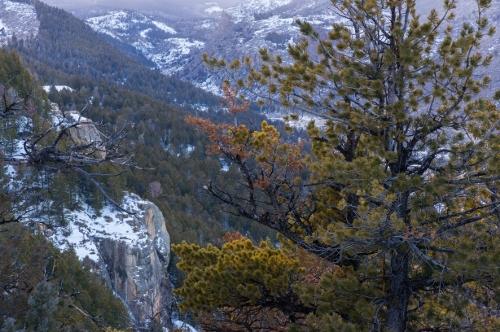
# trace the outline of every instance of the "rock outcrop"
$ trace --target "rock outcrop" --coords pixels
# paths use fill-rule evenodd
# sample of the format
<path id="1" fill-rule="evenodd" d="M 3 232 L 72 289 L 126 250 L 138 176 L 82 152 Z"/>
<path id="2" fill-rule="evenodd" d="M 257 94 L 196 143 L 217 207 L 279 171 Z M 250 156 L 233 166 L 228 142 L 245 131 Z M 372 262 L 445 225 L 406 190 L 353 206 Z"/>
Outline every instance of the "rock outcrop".
<path id="1" fill-rule="evenodd" d="M 145 228 L 147 236 L 146 245 L 132 246 L 128 243 L 111 239 L 104 239 L 98 240 L 98 248 L 104 269 L 101 270 L 110 286 L 120 298 L 124 300 L 130 311 L 137 327 L 148 327 L 154 320 L 165 326 L 170 319 L 168 310 L 172 305 L 172 288 L 168 276 L 167 268 L 170 260 L 170 240 L 161 211 L 153 203 L 145 203 L 143 207 L 144 214 L 137 221 Z"/>
<path id="2" fill-rule="evenodd" d="M 83 203 L 78 211 L 65 211 L 65 217 L 69 224 L 53 233 L 47 231 L 45 235 L 57 246 L 63 250 L 73 249 L 80 259 L 90 264 L 128 308 L 132 319 L 137 329 L 146 329 L 156 322 L 165 327 L 170 326 L 172 301 L 172 289 L 167 270 L 170 259 L 170 238 L 165 225 L 165 220 L 162 213 L 153 203 L 143 200 L 139 196 L 132 194 L 126 194 L 122 206 L 134 215 L 123 212 L 112 206 L 105 206 L 101 211 L 97 212 Z"/>
<path id="3" fill-rule="evenodd" d="M 69 135 L 72 142 L 75 146 L 88 146 L 87 150 L 99 159 L 104 160 L 106 157 L 106 150 L 103 141 L 103 136 L 93 121 L 84 117 L 77 111 L 62 112 L 57 104 L 53 103 L 51 104 L 52 120 L 54 125 L 61 128 L 62 127 L 68 128 Z"/>
<path id="4" fill-rule="evenodd" d="M 132 193 L 124 193 L 121 209 L 108 202 L 98 211 L 85 202 L 85 197 L 78 198 L 77 208 L 73 210 L 64 209 L 64 225 L 55 227 L 45 227 L 53 222 L 48 212 L 54 206 L 53 202 L 40 202 L 27 219 L 33 228 L 44 235 L 57 247 L 62 250 L 73 250 L 81 261 L 90 266 L 125 304 L 136 330 L 149 330 L 152 325 L 168 328 L 172 326 L 171 308 L 173 303 L 172 286 L 169 278 L 168 267 L 170 260 L 170 237 L 166 228 L 164 216 L 157 206 Z M 59 129 L 68 128 L 70 143 L 80 146 L 87 146 L 100 158 L 106 158 L 106 149 L 101 149 L 102 135 L 94 123 L 76 111 L 62 112 L 56 103 L 51 105 L 51 119 L 53 126 Z M 12 169 L 8 174 L 12 177 L 11 186 L 22 184 L 23 179 L 17 179 L 17 169 Z M 18 158 L 23 158 L 23 151 L 17 151 Z M 17 145 L 23 146 L 21 139 Z"/>

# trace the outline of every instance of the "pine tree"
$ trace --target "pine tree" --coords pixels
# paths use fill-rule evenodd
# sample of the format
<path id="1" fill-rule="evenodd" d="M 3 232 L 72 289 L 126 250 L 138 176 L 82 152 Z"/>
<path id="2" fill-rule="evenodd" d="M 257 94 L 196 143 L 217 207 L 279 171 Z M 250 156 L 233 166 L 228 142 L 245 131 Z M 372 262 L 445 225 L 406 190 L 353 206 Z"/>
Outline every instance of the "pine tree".
<path id="1" fill-rule="evenodd" d="M 283 106 L 311 114 L 322 121 L 308 126 L 309 141 L 302 144 L 286 143 L 274 126 L 263 122 L 261 130 L 254 131 L 243 125 L 218 125 L 206 120 L 191 118 L 189 122 L 201 128 L 209 136 L 212 152 L 223 156 L 239 168 L 242 176 L 239 186 L 230 189 L 214 180 L 207 189 L 237 214 L 275 230 L 297 247 L 340 269 L 324 274 L 318 287 L 308 290 L 304 284 L 302 301 L 310 301 L 322 315 L 309 320 L 310 329 L 317 330 L 332 324 L 334 329 L 353 324 L 364 330 L 387 331 L 460 329 L 491 330 L 498 328 L 499 252 L 498 240 L 500 216 L 498 196 L 499 174 L 499 111 L 492 98 L 484 97 L 490 81 L 485 71 L 492 58 L 480 52 L 481 41 L 496 32 L 485 15 L 491 0 L 477 0 L 477 19 L 456 29 L 453 24 L 456 1 L 445 0 L 441 11 L 432 10 L 424 20 L 417 13 L 416 0 L 333 0 L 332 4 L 344 22 L 336 24 L 325 38 L 306 22 L 297 21 L 305 39 L 287 49 L 292 63 L 261 49 L 261 64 L 254 65 L 248 58 L 230 63 L 206 57 L 210 65 L 244 70 L 248 75 L 231 88 L 226 87 L 229 108 L 239 112 L 248 107 L 247 102 L 241 107 L 233 103 L 239 92 L 270 90 L 266 97 L 278 96 Z"/>
<path id="2" fill-rule="evenodd" d="M 53 317 L 54 313 L 57 309 L 59 301 L 57 288 L 52 284 L 44 280 L 38 284 L 34 290 L 28 301 L 30 308 L 27 314 L 27 325 L 30 330 L 45 332 L 53 331 L 56 327 Z"/>
<path id="3" fill-rule="evenodd" d="M 293 290 L 293 286 L 302 273 L 297 260 L 272 247 L 269 242 L 261 242 L 257 247 L 250 240 L 239 235 L 235 237 L 230 236 L 225 244 L 220 248 L 210 245 L 204 248 L 198 245 L 185 243 L 174 246 L 174 250 L 180 259 L 178 266 L 186 275 L 185 285 L 175 291 L 183 299 L 180 308 L 185 311 L 190 310 L 195 313 L 198 320 L 207 330 L 230 331 L 245 331 L 278 330 L 285 326 L 284 322 L 293 321 L 307 313 L 311 312 L 311 308 L 301 305 L 297 298 L 298 294 Z"/>

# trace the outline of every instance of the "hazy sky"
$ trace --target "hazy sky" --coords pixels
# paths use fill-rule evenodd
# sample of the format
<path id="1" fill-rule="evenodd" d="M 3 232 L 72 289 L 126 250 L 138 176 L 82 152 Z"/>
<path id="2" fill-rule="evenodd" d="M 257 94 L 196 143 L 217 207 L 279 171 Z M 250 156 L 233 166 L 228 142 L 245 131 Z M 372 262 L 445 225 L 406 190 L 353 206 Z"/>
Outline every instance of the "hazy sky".
<path id="1" fill-rule="evenodd" d="M 118 8 L 133 9 L 147 11 L 160 11 L 166 14 L 182 14 L 193 15 L 197 13 L 201 13 L 208 3 L 217 3 L 223 7 L 232 5 L 248 0 L 41 0 L 48 3 L 65 9 L 74 11 L 80 9 L 90 10 L 94 9 L 111 8 Z M 430 8 L 441 8 L 441 0 L 418 0 L 417 3 L 419 8 L 425 12 Z M 475 1 L 469 0 L 459 0 L 459 7 L 472 4 Z M 495 0 L 497 4 L 500 0 Z M 471 12 L 474 8 L 470 8 Z"/>
<path id="2" fill-rule="evenodd" d="M 233 5 L 244 0 L 42 0 L 49 4 L 71 10 L 84 8 L 89 9 L 95 9 L 104 7 L 117 8 L 126 8 L 144 10 L 160 10 L 168 14 L 170 12 L 188 12 L 191 10 L 195 12 L 206 3 L 215 2 L 223 6 Z"/>

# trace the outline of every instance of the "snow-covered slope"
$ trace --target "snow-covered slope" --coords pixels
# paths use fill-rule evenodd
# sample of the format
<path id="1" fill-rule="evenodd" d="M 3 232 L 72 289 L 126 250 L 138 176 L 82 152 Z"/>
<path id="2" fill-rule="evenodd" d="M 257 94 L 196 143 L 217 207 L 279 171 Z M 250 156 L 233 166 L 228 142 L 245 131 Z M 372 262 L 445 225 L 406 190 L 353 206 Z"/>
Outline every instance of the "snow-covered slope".
<path id="1" fill-rule="evenodd" d="M 204 47 L 204 42 L 188 36 L 177 36 L 177 31 L 168 24 L 160 19 L 135 12 L 119 10 L 121 11 L 113 11 L 99 16 L 88 18 L 87 22 L 94 30 L 110 36 L 120 41 L 131 45 L 143 53 L 147 58 L 155 63 L 165 74 L 170 75 L 182 70 L 186 64 L 190 60 L 190 56 L 193 51 Z"/>
<path id="2" fill-rule="evenodd" d="M 19 162 L 3 166 L 3 174 L 7 176 L 6 182 L 2 183 L 7 191 L 14 195 L 23 192 L 22 196 L 11 203 L 15 215 L 22 217 L 21 221 L 35 232 L 42 234 L 62 251 L 73 250 L 80 259 L 90 265 L 93 269 L 124 303 L 128 309 L 135 327 L 139 330 L 149 330 L 154 316 L 164 327 L 171 326 L 173 296 L 168 271 L 170 259 L 170 239 L 164 216 L 156 205 L 131 193 L 125 193 L 120 208 L 104 200 L 102 209 L 89 206 L 87 195 L 69 184 L 67 190 L 74 193 L 70 207 L 62 207 L 60 203 L 39 194 L 44 190 L 49 190 L 53 184 L 52 174 L 32 172 L 23 165 L 26 157 L 24 132 L 31 132 L 32 123 L 26 117 L 20 117 L 14 120 L 19 134 L 14 139 L 2 138 L 2 147 L 6 156 Z M 55 103 L 49 115 L 55 129 L 72 127 L 69 131 L 72 140 L 79 139 L 84 145 L 99 141 L 102 135 L 91 120 L 82 116 L 76 111 L 62 112 Z M 39 189 L 26 190 L 29 185 Z M 98 152 L 105 155 L 106 151 L 102 150 Z"/>
<path id="3" fill-rule="evenodd" d="M 259 14 L 264 14 L 278 8 L 288 5 L 294 1 L 292 0 L 252 0 L 248 1 L 245 1 L 234 7 L 227 8 L 227 12 L 238 21 L 243 21 L 247 20 L 249 16 Z"/>
<path id="4" fill-rule="evenodd" d="M 101 210 L 96 211 L 86 203 L 82 202 L 77 209 L 64 211 L 65 220 L 68 224 L 63 227 L 57 228 L 54 232 L 50 232 L 49 238 L 56 246 L 62 250 L 74 250 L 78 257 L 83 261 L 86 257 L 96 263 L 102 263 L 103 259 L 99 248 L 101 241 L 106 240 L 120 242 L 131 248 L 144 248 L 148 246 L 148 242 L 152 240 L 148 232 L 146 223 L 143 222 L 146 212 L 146 208 L 153 203 L 142 199 L 138 196 L 130 193 L 126 193 L 122 204 L 123 208 L 133 214 L 122 211 L 109 204 L 105 205 Z M 166 255 L 168 260 L 169 250 L 169 243 L 168 234 L 166 233 L 156 239 L 158 250 Z"/>
<path id="5" fill-rule="evenodd" d="M 241 1 L 239 5 L 231 7 L 224 7 L 223 3 L 213 0 L 205 3 L 204 17 L 183 18 L 150 16 L 133 12 L 111 12 L 104 15 L 88 18 L 87 23 L 94 29 L 114 37 L 135 47 L 156 64 L 165 74 L 177 76 L 211 92 L 219 93 L 223 77 L 207 70 L 201 60 L 203 52 L 229 59 L 246 55 L 257 57 L 259 48 L 267 48 L 273 53 L 279 53 L 286 55 L 286 45 L 300 38 L 300 34 L 295 23 L 296 19 L 308 21 L 321 31 L 328 30 L 332 23 L 341 20 L 335 14 L 329 0 L 253 0 Z M 493 86 L 500 84 L 500 58 L 497 47 L 500 42 L 500 33 L 486 42 L 483 51 L 488 51 L 496 56 L 492 66 Z M 475 8 L 472 0 L 458 0 L 457 19 L 453 26 L 460 28 L 462 21 L 472 18 Z M 422 0 L 416 3 L 425 17 L 431 8 L 441 7 L 438 1 Z M 493 22 L 500 22 L 500 0 L 494 0 L 488 15 Z M 157 33 L 158 28 L 153 22 L 157 21 L 167 25 L 168 29 Z"/>
<path id="6" fill-rule="evenodd" d="M 265 47 L 276 52 L 285 52 L 287 44 L 299 38 L 299 31 L 295 23 L 296 19 L 306 19 L 320 29 L 327 29 L 335 19 L 328 0 L 315 0 L 306 2 L 299 0 L 252 0 L 242 2 L 237 6 L 226 8 L 215 1 L 205 3 L 204 17 L 188 18 L 164 18 L 127 11 L 113 11 L 97 16 L 88 17 L 86 21 L 94 30 L 103 33 L 135 47 L 158 66 L 166 75 L 175 75 L 192 82 L 202 88 L 211 92 L 219 92 L 221 79 L 206 70 L 202 60 L 202 54 L 206 53 L 231 58 L 249 54 L 256 54 L 260 48 Z"/>
<path id="7" fill-rule="evenodd" d="M 38 34 L 40 23 L 37 18 L 37 14 L 33 5 L 29 4 L 6 0 L 0 0 L 0 46 L 7 44 L 14 36 L 18 39 L 25 40 L 34 37 Z"/>

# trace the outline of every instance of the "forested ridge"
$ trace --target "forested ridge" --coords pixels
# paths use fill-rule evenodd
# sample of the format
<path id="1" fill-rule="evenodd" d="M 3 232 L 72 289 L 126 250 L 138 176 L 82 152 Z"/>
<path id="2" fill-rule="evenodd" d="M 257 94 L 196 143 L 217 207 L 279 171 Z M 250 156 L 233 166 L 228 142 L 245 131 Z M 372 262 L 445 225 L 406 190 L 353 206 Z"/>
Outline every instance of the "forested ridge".
<path id="1" fill-rule="evenodd" d="M 102 81 L 121 85 L 126 88 L 146 94 L 157 99 L 178 104 L 201 104 L 209 106 L 218 106 L 218 98 L 182 80 L 166 77 L 158 71 L 152 69 L 146 59 L 142 58 L 135 54 L 113 46 L 106 37 L 95 32 L 82 21 L 65 11 L 48 5 L 38 0 L 31 1 L 35 6 L 40 25 L 39 35 L 30 42 L 18 41 L 14 40 L 10 45 L 23 55 L 26 61 L 33 62 L 37 67 L 37 72 L 43 82 L 47 84 L 61 84 L 42 67 L 48 67 L 64 73 L 81 76 L 97 82 Z"/>
<path id="2" fill-rule="evenodd" d="M 104 179 L 108 182 L 107 189 L 118 199 L 125 189 L 152 200 L 160 206 L 169 220 L 168 227 L 175 239 L 197 241 L 204 243 L 220 238 L 224 232 L 235 227 L 244 233 L 248 232 L 248 226 L 239 226 L 235 218 L 222 212 L 202 187 L 209 179 L 220 172 L 222 165 L 218 159 L 205 156 L 202 136 L 196 133 L 185 121 L 186 111 L 202 114 L 213 119 L 228 119 L 228 114 L 216 111 L 223 106 L 221 99 L 178 79 L 171 79 L 137 61 L 109 44 L 106 39 L 94 32 L 82 22 L 65 11 L 34 1 L 40 21 L 40 34 L 33 42 L 13 41 L 9 47 L 19 52 L 25 64 L 37 78 L 41 85 L 66 84 L 76 91 L 51 91 L 48 96 L 51 101 L 58 103 L 63 110 L 82 110 L 92 97 L 93 101 L 87 112 L 92 119 L 112 128 L 127 127 L 129 147 L 137 168 L 131 169 L 118 178 Z M 87 197 L 96 197 L 95 202 L 102 202 L 103 197 L 83 180 L 74 186 L 92 192 Z M 256 126 L 264 117 L 255 113 L 242 115 L 239 120 Z M 151 184 L 159 184 L 162 192 L 151 195 Z M 201 113 L 196 109 L 197 105 L 209 106 L 210 112 Z M 61 185 L 75 180 L 72 176 L 58 180 Z M 54 196 L 65 197 L 64 190 L 53 189 Z M 266 236 L 265 231 L 249 232 L 258 238 Z M 230 183 L 230 172 L 226 175 Z M 66 206 L 72 207 L 69 200 Z"/>

